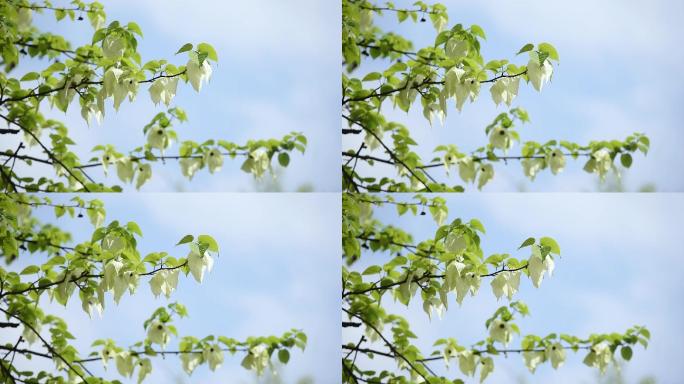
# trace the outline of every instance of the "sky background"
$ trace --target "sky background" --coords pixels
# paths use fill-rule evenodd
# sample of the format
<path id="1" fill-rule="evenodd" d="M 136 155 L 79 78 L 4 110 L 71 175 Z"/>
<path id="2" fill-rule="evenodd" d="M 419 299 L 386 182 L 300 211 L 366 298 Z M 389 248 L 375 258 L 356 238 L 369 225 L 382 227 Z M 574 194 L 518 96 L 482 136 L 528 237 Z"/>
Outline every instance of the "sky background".
<path id="1" fill-rule="evenodd" d="M 208 42 L 214 46 L 220 58 L 210 81 L 198 95 L 189 84 L 180 83 L 171 107 L 178 105 L 187 111 L 189 122 L 176 126 L 179 138 L 202 142 L 210 138 L 224 139 L 242 144 L 251 139 L 279 138 L 292 131 L 301 131 L 308 137 L 308 148 L 304 157 L 298 152 L 292 155 L 290 166 L 279 174 L 280 187 L 289 192 L 308 185 L 317 191 L 338 191 L 340 177 L 338 149 L 340 145 L 339 120 L 340 5 L 333 1 L 296 0 L 285 3 L 277 0 L 261 0 L 242 2 L 207 1 L 189 3 L 181 0 L 162 1 L 104 0 L 108 21 L 137 22 L 145 33 L 138 46 L 143 62 L 164 58 L 179 66 L 188 62 L 185 54 L 173 55 L 184 43 Z M 89 129 L 80 115 L 80 106 L 75 102 L 65 115 L 57 110 L 47 114 L 65 122 L 70 129 L 70 137 L 78 144 L 74 149 L 84 162 L 91 158 L 90 148 L 98 144 L 112 144 L 123 154 L 146 142 L 142 129 L 158 112 L 167 110 L 163 104 L 155 107 L 145 86 L 140 86 L 135 103 L 124 102 L 117 114 L 109 104 L 106 118 L 101 126 L 92 123 Z M 153 178 L 143 187 L 142 191 L 225 191 L 251 191 L 257 188 L 251 175 L 240 170 L 243 159 L 226 159 L 222 172 L 211 176 L 206 169 L 199 172 L 190 183 L 182 175 L 176 161 L 153 166 Z M 90 42 L 93 31 L 88 21 L 55 23 L 51 13 L 33 18 L 39 28 L 63 35 L 77 46 Z M 47 67 L 45 62 L 35 62 L 11 74 L 18 78 L 27 72 Z M 37 164 L 29 173 L 43 176 L 48 170 Z M 15 148 L 17 138 L 7 140 L 7 147 Z M 102 171 L 94 171 L 91 176 L 102 181 Z M 120 181 L 111 175 L 107 180 L 111 184 Z M 167 153 L 177 153 L 177 146 L 167 149 Z M 69 3 L 56 1 L 55 6 Z M 280 168 L 275 160 L 273 168 Z"/>
<path id="2" fill-rule="evenodd" d="M 651 150 L 646 158 L 640 153 L 636 155 L 631 169 L 623 172 L 624 188 L 634 191 L 652 183 L 658 191 L 684 191 L 684 177 L 680 170 L 684 162 L 684 154 L 681 150 L 684 139 L 680 115 L 684 76 L 678 69 L 684 53 L 676 47 L 684 31 L 680 20 L 684 10 L 684 3 L 658 0 L 647 3 L 615 0 L 596 2 L 585 0 L 570 2 L 553 2 L 538 0 L 524 0 L 512 2 L 488 1 L 467 2 L 443 0 L 449 11 L 449 27 L 462 22 L 466 27 L 478 23 L 484 30 L 488 39 L 481 45 L 485 61 L 506 58 L 519 65 L 528 63 L 527 55 L 513 56 L 526 43 L 550 42 L 556 47 L 560 57 L 560 65 L 555 65 L 552 81 L 539 93 L 523 82 L 512 107 L 520 106 L 528 110 L 532 122 L 518 128 L 523 140 L 533 140 L 543 143 L 552 139 L 566 139 L 584 144 L 592 140 L 623 139 L 634 132 L 645 132 L 651 140 Z M 487 87 L 481 87 L 480 98 L 473 104 L 466 103 L 460 115 L 452 102 L 444 128 L 435 120 L 432 129 L 423 115 L 419 102 L 407 115 L 398 109 L 394 112 L 388 102 L 384 110 L 389 119 L 402 122 L 410 128 L 412 136 L 419 144 L 416 150 L 426 162 L 434 157 L 432 150 L 439 144 L 456 143 L 461 151 L 468 152 L 488 142 L 484 129 L 499 113 L 508 110 L 504 105 L 495 106 Z M 598 189 L 598 176 L 582 171 L 584 162 L 569 160 L 562 175 L 554 176 L 547 170 L 541 173 L 533 183 L 524 177 L 520 163 L 514 162 L 495 166 L 496 176 L 483 191 L 592 191 Z M 399 33 L 412 40 L 416 49 L 432 45 L 437 34 L 430 22 L 397 24 L 394 12 L 376 20 L 382 29 Z M 461 184 L 460 179 L 454 174 L 447 178 L 441 168 L 430 173 L 449 184 Z M 394 170 L 379 163 L 369 174 L 378 175 L 396 174 Z M 343 137 L 343 148 L 358 148 L 360 137 Z M 396 0 L 396 7 L 411 8 L 412 0 Z M 387 64 L 367 66 L 366 71 L 384 70 Z M 519 153 L 521 147 L 516 144 L 509 153 Z"/>
<path id="3" fill-rule="evenodd" d="M 480 219 L 487 231 L 482 240 L 483 254 L 508 253 L 517 258 L 529 257 L 529 249 L 515 251 L 527 237 L 551 236 L 560 244 L 562 258 L 556 258 L 556 268 L 553 277 L 544 279 L 539 289 L 535 289 L 528 278 L 521 277 L 520 291 L 513 300 L 522 300 L 529 305 L 531 316 L 516 320 L 523 335 L 530 333 L 544 336 L 553 332 L 574 334 L 581 337 L 594 333 L 622 332 L 634 325 L 646 325 L 653 336 L 648 349 L 636 347 L 631 361 L 623 367 L 622 373 L 630 384 L 652 375 L 659 384 L 681 383 L 681 357 L 684 353 L 684 337 L 681 332 L 684 315 L 680 298 L 684 285 L 679 271 L 684 247 L 679 223 L 684 211 L 684 197 L 672 194 L 648 195 L 548 194 L 531 196 L 522 194 L 470 195 L 448 196 L 449 222 L 458 217 L 465 220 Z M 478 296 L 465 298 L 460 308 L 451 294 L 449 309 L 441 321 L 434 315 L 432 323 L 423 311 L 421 299 L 412 301 L 409 307 L 385 301 L 388 312 L 406 317 L 418 339 L 414 342 L 426 355 L 433 351 L 432 343 L 440 337 L 455 337 L 463 346 L 486 338 L 485 322 L 499 306 L 508 304 L 504 298 L 497 302 L 490 285 L 491 279 L 483 279 Z M 487 383 L 597 383 L 598 370 L 582 365 L 583 355 L 568 351 L 566 364 L 555 372 L 548 363 L 540 366 L 534 376 L 529 374 L 520 355 L 513 354 L 507 359 L 495 357 L 495 369 Z M 382 223 L 395 225 L 414 235 L 414 243 L 434 236 L 437 226 L 429 215 L 397 218 L 395 206 L 387 206 L 375 211 Z M 446 372 L 441 361 L 429 365 L 438 372 L 456 378 L 461 376 L 456 363 Z M 396 365 L 387 359 L 377 358 L 371 367 L 393 369 Z M 359 340 L 353 331 L 343 330 L 343 341 Z M 373 264 L 385 263 L 389 258 L 376 254 L 370 259 Z M 368 265 L 367 261 L 353 268 L 361 271 Z M 519 346 L 520 337 L 514 337 L 511 346 Z M 466 383 L 479 382 L 471 379 Z"/>
<path id="4" fill-rule="evenodd" d="M 180 277 L 178 288 L 168 301 L 164 296 L 154 300 L 147 279 L 141 279 L 135 296 L 125 295 L 118 306 L 109 299 L 102 318 L 95 315 L 91 321 L 83 310 L 76 294 L 67 307 L 50 305 L 48 311 L 64 318 L 77 339 L 74 344 L 80 351 L 89 352 L 91 343 L 97 338 L 112 338 L 122 347 L 146 338 L 143 323 L 157 307 L 177 301 L 187 306 L 190 317 L 174 321 L 180 335 L 204 336 L 218 334 L 243 340 L 250 336 L 280 335 L 291 328 L 303 329 L 308 336 L 308 346 L 305 352 L 293 349 L 290 361 L 280 373 L 285 383 L 294 383 L 309 376 L 316 383 L 339 382 L 339 305 L 335 299 L 339 292 L 340 205 L 339 196 L 330 194 L 137 194 L 133 195 L 99 195 L 107 210 L 107 222 L 118 220 L 124 223 L 134 219 L 145 235 L 138 243 L 141 254 L 164 250 L 177 257 L 187 255 L 188 247 L 174 245 L 186 234 L 210 234 L 218 241 L 221 251 L 212 270 L 200 285 L 191 277 Z M 226 355 L 224 365 L 212 375 L 206 365 L 199 367 L 190 378 L 184 373 L 178 357 L 153 358 L 154 370 L 147 383 L 256 383 L 255 375 L 240 366 L 243 355 Z M 76 242 L 89 239 L 93 229 L 87 219 L 62 219 L 56 221 L 63 229 L 71 231 Z M 52 362 L 35 359 L 28 363 L 23 360 L 20 367 L 52 369 Z M 42 221 L 55 222 L 52 210 L 43 208 L 35 211 Z M 45 262 L 43 256 L 34 256 L 12 265 L 18 271 L 27 263 Z M 111 379 L 122 379 L 113 367 L 104 377 Z M 52 197 L 56 203 L 69 199 Z M 98 363 L 88 365 L 97 371 Z M 166 349 L 177 346 L 173 341 Z"/>

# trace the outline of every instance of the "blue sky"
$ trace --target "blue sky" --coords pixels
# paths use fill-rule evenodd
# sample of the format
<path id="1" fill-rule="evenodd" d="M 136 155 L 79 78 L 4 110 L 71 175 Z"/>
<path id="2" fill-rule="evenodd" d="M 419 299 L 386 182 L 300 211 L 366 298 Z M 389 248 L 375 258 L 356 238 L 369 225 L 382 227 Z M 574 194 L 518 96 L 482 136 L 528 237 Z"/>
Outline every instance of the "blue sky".
<path id="1" fill-rule="evenodd" d="M 142 324 L 157 307 L 176 301 L 186 304 L 190 317 L 175 322 L 181 335 L 205 336 L 209 334 L 220 334 L 240 339 L 256 335 L 279 335 L 292 328 L 301 328 L 308 334 L 309 344 L 305 352 L 294 351 L 289 364 L 280 372 L 285 383 L 293 383 L 304 377 L 313 378 L 316 383 L 331 383 L 339 380 L 339 306 L 335 299 L 339 293 L 340 203 L 336 194 L 138 194 L 134 195 L 100 195 L 108 211 L 107 220 L 136 221 L 145 235 L 139 242 L 139 249 L 143 255 L 153 251 L 164 251 L 181 256 L 187 255 L 187 248 L 173 246 L 185 234 L 211 234 L 222 248 L 213 270 L 200 286 L 191 278 L 181 278 L 177 290 L 170 299 L 154 299 L 147 281 L 141 281 L 136 296 L 125 295 L 119 306 L 109 301 L 102 318 L 95 316 L 91 321 L 82 310 L 77 295 L 66 309 L 52 304 L 49 309 L 66 320 L 70 330 L 78 337 L 74 344 L 83 352 L 90 352 L 89 343 L 98 338 L 113 338 L 123 347 L 146 337 Z M 226 355 L 224 366 L 212 375 L 206 366 L 201 367 L 189 378 L 182 370 L 178 358 L 154 359 L 154 373 L 147 382 L 256 383 L 253 374 L 239 366 L 242 357 Z M 60 219 L 57 224 L 72 232 L 77 242 L 88 239 L 93 230 L 86 219 Z M 29 364 L 22 362 L 24 368 L 51 368 L 52 362 L 34 360 Z M 53 212 L 39 208 L 38 217 L 47 222 L 55 222 Z M 35 256 L 13 267 L 19 269 L 27 262 L 41 262 L 42 256 Z M 109 371 L 108 379 L 121 378 L 113 369 Z M 68 201 L 61 197 L 54 201 Z"/>
<path id="2" fill-rule="evenodd" d="M 261 0 L 245 2 L 206 1 L 189 3 L 184 1 L 112 1 L 104 0 L 108 21 L 137 22 L 146 36 L 138 42 L 143 61 L 163 58 L 181 66 L 188 60 L 185 55 L 173 56 L 179 47 L 186 43 L 210 42 L 216 49 L 220 58 L 210 82 L 198 95 L 189 84 L 181 84 L 171 106 L 179 105 L 187 111 L 190 122 L 176 126 L 180 138 L 201 142 L 212 137 L 242 143 L 250 139 L 279 138 L 292 131 L 302 131 L 308 137 L 309 145 L 306 155 L 294 154 L 290 166 L 279 174 L 278 180 L 286 191 L 293 191 L 306 183 L 318 191 L 339 191 L 339 74 L 340 8 L 337 2 L 306 0 L 298 0 L 285 3 L 275 0 Z M 84 161 L 90 158 L 90 149 L 98 143 L 113 144 L 124 153 L 146 142 L 142 129 L 163 106 L 154 107 L 146 88 L 141 86 L 135 103 L 124 103 L 117 114 L 110 107 L 102 126 L 92 125 L 89 129 L 80 116 L 80 107 L 75 103 L 66 115 L 58 111 L 48 114 L 68 123 L 71 137 L 78 145 L 76 151 Z M 142 190 L 162 192 L 171 191 L 251 191 L 255 189 L 253 178 L 240 170 L 242 159 L 226 160 L 223 170 L 212 177 L 206 170 L 197 174 L 191 183 L 182 177 L 179 165 L 174 161 L 154 167 L 154 176 Z M 38 26 L 63 35 L 78 44 L 89 42 L 93 30 L 87 21 L 54 23 L 49 17 L 35 17 Z M 27 72 L 46 67 L 44 63 L 35 63 L 22 70 Z M 45 174 L 46 168 L 29 170 L 33 174 Z M 174 153 L 177 146 L 167 151 Z M 103 176 L 94 171 L 92 176 Z"/>
<path id="3" fill-rule="evenodd" d="M 682 380 L 679 365 L 684 349 L 684 338 L 680 329 L 684 319 L 680 294 L 684 288 L 679 271 L 683 254 L 679 223 L 684 211 L 684 197 L 674 194 L 647 195 L 547 194 L 530 196 L 522 194 L 468 194 L 447 197 L 449 212 L 448 222 L 458 217 L 467 220 L 478 217 L 488 231 L 481 241 L 485 255 L 496 253 L 510 253 L 516 258 L 529 257 L 529 250 L 515 251 L 526 237 L 552 236 L 560 245 L 562 258 L 556 260 L 556 269 L 552 278 L 545 278 L 540 288 L 536 290 L 527 278 L 521 278 L 520 292 L 513 298 L 528 303 L 532 315 L 517 322 L 523 334 L 531 333 L 543 335 L 553 332 L 570 333 L 582 337 L 592 333 L 621 332 L 634 325 L 645 325 L 653 332 L 649 349 L 636 348 L 632 361 L 622 368 L 628 384 L 653 375 L 659 383 L 674 383 Z M 409 307 L 385 301 L 389 311 L 407 317 L 418 340 L 414 343 L 424 351 L 432 351 L 432 342 L 441 337 L 454 337 L 465 345 L 483 339 L 487 333 L 484 323 L 506 299 L 497 302 L 491 291 L 490 280 L 483 280 L 479 296 L 466 298 L 461 308 L 451 297 L 450 309 L 440 321 L 436 316 L 431 323 L 423 311 L 421 300 L 415 300 Z M 539 368 L 534 376 L 530 375 L 518 355 L 495 359 L 496 368 L 488 382 L 565 383 L 596 383 L 597 371 L 582 365 L 583 355 L 568 354 L 568 359 L 561 369 L 554 371 L 548 364 Z M 413 234 L 415 241 L 433 237 L 437 227 L 429 215 L 397 218 L 395 207 L 389 206 L 377 210 L 377 217 L 384 223 L 398 226 Z M 462 376 L 455 366 L 445 372 L 441 362 L 430 364 L 436 371 L 454 378 Z M 393 362 L 378 358 L 372 365 L 373 369 L 395 367 Z M 357 339 L 352 331 L 344 330 L 343 340 Z M 520 338 L 514 338 L 512 345 L 519 345 Z M 377 254 L 372 263 L 382 263 Z"/>
<path id="4" fill-rule="evenodd" d="M 482 50 L 485 60 L 507 58 L 518 64 L 526 64 L 527 56 L 513 56 L 526 43 L 550 42 L 557 48 L 561 61 L 555 69 L 551 84 L 538 94 L 531 86 L 521 85 L 520 92 L 513 105 L 528 109 L 532 122 L 519 128 L 522 138 L 544 142 L 553 139 L 569 139 L 583 144 L 591 140 L 622 139 L 634 132 L 644 132 L 651 138 L 651 150 L 645 159 L 641 154 L 635 156 L 633 167 L 623 173 L 624 186 L 632 192 L 652 182 L 659 191 L 681 191 L 684 187 L 684 178 L 679 170 L 684 163 L 684 154 L 680 149 L 684 141 L 684 132 L 681 128 L 680 108 L 684 78 L 677 65 L 684 58 L 681 50 L 675 49 L 684 30 L 678 16 L 684 11 L 684 3 L 658 0 L 644 4 L 639 2 L 614 0 L 599 2 L 584 0 L 569 2 L 553 2 L 538 0 L 511 2 L 489 1 L 464 2 L 442 1 L 448 7 L 451 26 L 457 23 L 480 25 L 488 35 Z M 471 151 L 488 141 L 483 129 L 497 114 L 506 110 L 505 106 L 496 107 L 491 99 L 488 87 L 483 87 L 476 103 L 465 105 L 461 114 L 452 105 L 444 127 L 436 121 L 431 128 L 422 115 L 420 105 L 406 114 L 386 103 L 385 112 L 390 118 L 407 124 L 419 145 L 417 152 L 427 161 L 433 157 L 432 150 L 439 144 L 456 143 L 462 151 Z M 554 177 L 547 171 L 538 176 L 535 182 L 529 182 L 523 175 L 521 166 L 515 162 L 496 167 L 496 176 L 484 191 L 592 191 L 597 189 L 599 178 L 582 171 L 583 162 L 568 160 L 568 165 L 562 175 Z M 377 20 L 385 30 L 394 30 L 413 40 L 416 48 L 433 45 L 436 32 L 430 23 L 404 23 L 397 26 L 396 17 L 392 14 Z M 343 137 L 344 148 L 358 147 L 358 138 Z M 396 174 L 392 169 L 379 165 L 370 174 Z M 394 1 L 397 7 L 411 7 L 413 0 Z M 432 172 L 444 181 L 444 173 L 441 169 Z M 453 184 L 461 182 L 453 175 L 446 179 Z M 368 70 L 377 70 L 387 66 L 369 66 Z M 512 153 L 519 152 L 519 146 L 514 146 Z"/>

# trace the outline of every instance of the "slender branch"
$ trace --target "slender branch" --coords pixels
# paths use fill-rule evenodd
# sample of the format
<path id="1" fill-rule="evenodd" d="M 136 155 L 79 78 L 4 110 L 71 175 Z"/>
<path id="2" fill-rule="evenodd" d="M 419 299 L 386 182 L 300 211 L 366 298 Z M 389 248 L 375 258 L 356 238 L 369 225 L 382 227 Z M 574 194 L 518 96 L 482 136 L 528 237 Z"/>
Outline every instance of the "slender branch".
<path id="1" fill-rule="evenodd" d="M 65 282 L 68 276 L 66 273 L 60 280 L 39 286 L 35 286 L 35 283 L 24 289 L 14 291 L 10 291 L 0 294 L 0 299 L 12 295 L 22 295 L 29 292 L 46 290 L 50 288 Z M 185 262 L 173 267 L 167 267 L 163 266 L 144 273 L 136 274 L 139 276 L 150 276 L 164 270 L 173 270 L 181 268 L 187 265 L 187 259 Z M 71 278 L 68 282 L 76 283 L 84 279 L 103 278 L 104 274 L 91 274 L 86 271 L 84 271 L 81 275 Z"/>
<path id="2" fill-rule="evenodd" d="M 31 5 L 26 5 L 13 3 L 14 7 L 35 10 L 48 10 L 64 12 L 71 11 L 79 11 L 89 13 L 97 11 L 95 10 L 75 7 L 71 8 L 64 8 L 48 6 L 41 6 L 33 4 Z"/>
<path id="3" fill-rule="evenodd" d="M 370 292 L 387 290 L 394 287 L 404 284 L 408 281 L 409 275 L 407 274 L 402 280 L 392 283 L 378 286 L 375 282 L 371 287 L 357 291 L 348 291 L 343 294 L 343 298 L 353 295 L 362 295 Z M 516 268 L 503 268 L 487 274 L 483 274 L 479 276 L 481 278 L 492 277 L 504 272 L 513 272 L 526 269 L 528 265 L 527 264 Z M 411 282 L 419 283 L 424 280 L 437 279 L 442 279 L 447 276 L 444 274 L 435 274 L 427 273 L 419 277 L 413 277 Z"/>
<path id="4" fill-rule="evenodd" d="M 37 135 L 27 128 L 3 115 L 0 115 L 6 121 L 17 126 L 32 137 L 43 149 L 50 158 L 64 168 L 66 172 L 70 174 L 75 180 L 81 184 L 83 188 L 86 192 L 90 192 L 90 191 L 84 182 L 76 176 L 74 172 L 70 169 L 49 150 L 46 145 L 43 144 L 37 136 Z M 81 172 L 87 177 L 89 177 L 85 173 Z"/>
<path id="5" fill-rule="evenodd" d="M 512 156 L 499 156 L 495 155 L 493 159 L 489 157 L 485 156 L 472 157 L 472 161 L 478 162 L 486 160 L 496 161 L 500 160 L 504 161 L 511 160 L 536 159 L 546 159 L 546 155 Z M 361 160 L 378 162 L 394 166 L 398 165 L 391 159 L 385 159 L 368 155 L 358 155 L 343 151 L 341 155 L 350 158 L 357 158 Z M 440 162 L 436 162 L 425 165 L 417 166 L 416 169 L 425 169 L 443 166 L 445 165 Z M 593 154 L 589 152 L 585 153 L 572 153 L 568 152 L 562 154 L 565 156 L 570 156 L 587 157 Z"/>
<path id="6" fill-rule="evenodd" d="M 344 105 L 350 102 L 354 102 L 363 101 L 372 98 L 380 98 L 391 95 L 406 89 L 408 87 L 404 86 L 397 88 L 390 89 L 380 92 L 374 91 L 368 95 L 345 99 L 343 99 L 342 104 Z M 480 84 L 491 83 L 503 78 L 515 78 L 526 74 L 527 70 L 516 74 L 510 74 L 502 73 L 486 80 L 479 81 Z M 443 85 L 446 81 L 434 81 L 427 78 L 418 84 L 414 84 L 409 88 L 414 89 L 418 89 L 427 85 Z"/>
<path id="7" fill-rule="evenodd" d="M 0 106 L 8 102 L 12 102 L 24 100 L 28 98 L 36 98 L 44 96 L 63 90 L 67 85 L 67 81 L 62 86 L 46 90 L 41 92 L 35 93 L 35 90 L 26 95 L 18 97 L 3 99 L 5 100 L 0 100 Z M 138 81 L 138 84 L 149 83 L 153 82 L 158 79 L 163 78 L 172 78 L 180 76 L 186 73 L 186 69 L 178 73 L 169 75 L 162 73 L 145 80 Z M 86 79 L 76 84 L 70 84 L 68 89 L 74 89 L 79 88 L 83 86 L 90 85 L 99 85 L 103 84 L 103 81 L 91 81 Z"/>
<path id="8" fill-rule="evenodd" d="M 396 162 L 400 164 L 419 181 L 420 181 L 428 192 L 432 192 L 430 188 L 424 180 L 420 178 L 417 174 L 400 159 L 394 153 L 381 139 L 377 134 L 363 125 L 350 119 L 350 118 L 343 114 L 342 116 L 349 121 L 355 123 L 368 133 L 372 135 L 381 145 L 386 151 Z"/>
<path id="9" fill-rule="evenodd" d="M 430 384 L 430 380 L 419 370 L 416 367 L 410 360 L 406 358 L 403 354 L 399 353 L 392 343 L 372 324 L 359 315 L 351 312 L 344 308 L 343 309 L 350 317 L 354 317 L 358 319 L 365 324 L 375 332 L 386 344 L 395 355 L 403 360 L 408 364 L 410 368 L 424 379 L 426 383 Z"/>
<path id="10" fill-rule="evenodd" d="M 42 341 L 44 345 L 52 354 L 52 355 L 57 357 L 64 362 L 71 371 L 72 371 L 84 381 L 82 382 L 87 382 L 84 376 L 77 370 L 73 367 L 71 363 L 67 360 L 53 348 L 33 326 L 21 318 L 9 312 L 2 308 L 0 310 L 4 313 L 9 317 L 14 318 L 21 322 L 26 327 L 30 330 Z"/>

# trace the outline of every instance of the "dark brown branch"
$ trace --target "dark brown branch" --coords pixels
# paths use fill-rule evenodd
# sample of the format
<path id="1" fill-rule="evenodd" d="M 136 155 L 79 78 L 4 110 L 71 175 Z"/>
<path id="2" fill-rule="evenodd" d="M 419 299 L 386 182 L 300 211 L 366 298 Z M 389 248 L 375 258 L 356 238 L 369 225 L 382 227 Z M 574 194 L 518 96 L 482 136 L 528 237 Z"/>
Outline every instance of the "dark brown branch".
<path id="1" fill-rule="evenodd" d="M 410 174 L 423 184 L 423 185 L 428 192 L 432 192 L 430 188 L 425 181 L 416 174 L 413 169 L 409 167 L 400 159 L 394 153 L 381 139 L 377 134 L 363 125 L 350 119 L 350 118 L 343 114 L 342 116 L 349 121 L 354 123 L 360 126 L 364 130 L 375 138 L 392 158 L 398 163 L 402 165 Z"/>
<path id="2" fill-rule="evenodd" d="M 350 317 L 354 317 L 358 319 L 365 324 L 375 332 L 386 344 L 395 355 L 403 360 L 408 364 L 410 368 L 424 379 L 426 383 L 430 383 L 429 379 L 422 372 L 416 368 L 413 363 L 402 354 L 398 352 L 394 346 L 374 325 L 367 321 L 359 315 L 351 312 L 344 308 L 343 309 Z"/>

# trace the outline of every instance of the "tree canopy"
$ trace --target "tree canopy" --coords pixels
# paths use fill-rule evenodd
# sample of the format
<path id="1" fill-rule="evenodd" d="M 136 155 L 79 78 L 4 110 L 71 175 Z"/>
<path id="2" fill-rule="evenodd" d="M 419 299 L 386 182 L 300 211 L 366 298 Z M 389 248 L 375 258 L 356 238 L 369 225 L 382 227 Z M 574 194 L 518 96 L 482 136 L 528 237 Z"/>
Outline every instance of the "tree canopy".
<path id="1" fill-rule="evenodd" d="M 148 287 L 153 297 L 171 297 L 176 290 L 179 279 L 188 276 L 200 284 L 211 271 L 220 246 L 210 234 L 187 235 L 173 242 L 181 255 L 170 255 L 164 252 L 139 253 L 139 243 L 143 238 L 143 231 L 133 220 L 124 224 L 117 221 L 107 222 L 105 207 L 100 200 L 86 200 L 79 197 L 54 198 L 23 194 L 0 194 L 0 241 L 3 264 L 0 268 L 0 327 L 4 329 L 0 341 L 0 383 L 119 383 L 112 371 L 105 378 L 93 373 L 92 365 L 114 365 L 121 378 L 133 378 L 141 384 L 153 369 L 152 359 L 177 355 L 184 371 L 190 374 L 200 365 L 205 364 L 213 371 L 223 364 L 226 355 L 239 355 L 244 368 L 262 374 L 277 359 L 283 364 L 288 363 L 293 348 L 306 348 L 307 335 L 295 328 L 279 336 L 257 336 L 239 340 L 223 335 L 182 335 L 174 323 L 189 315 L 185 306 L 177 302 L 155 309 L 139 328 L 131 326 L 131 332 L 139 332 L 139 341 L 127 346 L 121 345 L 111 338 L 93 339 L 90 351 L 77 350 L 72 341 L 79 336 L 63 319 L 48 312 L 46 308 L 48 302 L 82 309 L 87 315 L 112 316 L 116 305 L 128 295 L 142 295 Z M 88 218 L 94 229 L 89 240 L 74 244 L 72 234 L 52 223 L 41 222 L 35 215 L 35 210 L 53 210 L 55 218 L 60 220 Z M 19 357 L 27 359 L 46 359 L 54 363 L 54 369 L 49 371 L 27 370 Z M 106 307 L 107 302 L 115 307 Z"/>
<path id="2" fill-rule="evenodd" d="M 530 121 L 528 111 L 512 104 L 523 86 L 527 84 L 539 92 L 549 86 L 560 57 L 554 46 L 546 42 L 524 44 L 512 58 L 487 60 L 480 53 L 486 37 L 483 27 L 458 23 L 450 27 L 447 7 L 438 3 L 430 5 L 417 0 L 411 8 L 396 7 L 391 1 L 381 5 L 367 0 L 342 0 L 342 48 L 343 62 L 342 85 L 342 134 L 349 136 L 360 136 L 359 140 L 347 140 L 342 152 L 343 190 L 353 192 L 464 191 L 471 182 L 481 189 L 495 176 L 495 166 L 506 165 L 509 160 L 521 161 L 525 176 L 533 181 L 538 173 L 547 169 L 555 175 L 563 171 L 570 159 L 584 160 L 584 170 L 598 175 L 602 180 L 610 171 L 619 172 L 616 163 L 627 169 L 632 165 L 634 152 L 648 153 L 650 139 L 639 132 L 620 140 L 602 139 L 583 144 L 553 138 L 543 143 L 522 140 L 521 125 Z M 433 149 L 434 158 L 422 159 L 420 144 L 412 138 L 412 127 L 386 117 L 387 105 L 408 113 L 412 108 L 422 108 L 423 115 L 430 126 L 437 119 L 443 122 L 448 113 L 468 108 L 466 104 L 476 102 L 486 86 L 495 105 L 505 104 L 509 109 L 499 114 L 483 129 L 485 144 L 469 151 L 459 148 L 459 143 L 442 143 Z M 376 21 L 379 17 L 387 22 L 425 22 L 429 19 L 437 32 L 433 45 L 416 48 L 410 37 L 381 29 Z M 431 175 L 435 168 L 442 168 L 446 177 L 442 179 Z M 458 173 L 461 182 L 451 182 L 450 172 Z M 521 148 L 519 153 L 509 154 L 516 144 Z M 387 68 L 376 72 L 377 67 Z"/>
<path id="3" fill-rule="evenodd" d="M 183 108 L 172 104 L 179 83 L 188 83 L 197 93 L 209 82 L 218 56 L 212 45 L 203 42 L 183 44 L 171 59 L 143 60 L 137 42 L 144 36 L 141 27 L 135 22 L 108 21 L 102 3 L 75 0 L 67 7 L 55 6 L 49 1 L 10 0 L 0 3 L 0 50 L 2 69 L 0 73 L 0 117 L 7 127 L 0 129 L 0 136 L 10 136 L 15 140 L 4 140 L 0 153 L 1 189 L 9 192 L 58 191 L 121 191 L 122 187 L 107 178 L 98 181 L 89 175 L 89 170 L 102 167 L 105 175 L 114 171 L 122 184 L 134 184 L 138 189 L 152 177 L 155 164 L 166 164 L 166 160 L 179 162 L 181 174 L 191 180 L 199 170 L 206 169 L 211 173 L 220 172 L 225 159 L 241 158 L 241 170 L 259 178 L 271 170 L 274 157 L 282 167 L 288 167 L 293 150 L 305 152 L 307 137 L 296 131 L 277 139 L 250 140 L 241 144 L 218 138 L 210 138 L 202 142 L 180 139 L 175 125 L 189 121 Z M 134 148 L 118 149 L 105 142 L 92 147 L 92 158 L 81 159 L 73 148 L 78 144 L 70 137 L 69 126 L 45 113 L 47 109 L 65 112 L 70 108 L 79 108 L 85 124 L 99 123 L 113 107 L 115 113 L 127 102 L 133 103 L 142 91 L 157 105 L 163 103 L 167 110 L 152 114 L 150 121 L 139 129 L 140 145 Z M 78 47 L 61 35 L 53 32 L 40 30 L 32 20 L 37 13 L 52 14 L 58 23 L 90 22 L 93 32 L 89 43 Z M 17 161 L 37 168 L 35 172 L 17 172 Z M 37 65 L 45 66 L 42 70 L 29 70 Z M 177 151 L 169 152 L 173 145 L 178 147 Z"/>
<path id="4" fill-rule="evenodd" d="M 359 331 L 345 332 L 343 338 L 342 374 L 344 383 L 463 383 L 463 377 L 478 375 L 481 383 L 494 371 L 496 359 L 521 355 L 523 362 L 532 374 L 540 364 L 549 364 L 555 369 L 560 368 L 571 353 L 579 354 L 587 366 L 597 368 L 602 374 L 620 355 L 622 360 L 629 361 L 637 344 L 647 347 L 651 333 L 643 326 L 633 326 L 622 333 L 594 334 L 586 336 L 552 333 L 544 336 L 523 332 L 515 321 L 532 313 L 527 305 L 516 297 L 521 283 L 529 280 L 535 288 L 540 288 L 545 278 L 550 278 L 561 253 L 560 243 L 549 237 L 527 238 L 511 247 L 512 251 L 526 253 L 520 258 L 508 253 L 485 255 L 481 246 L 485 226 L 477 219 L 456 218 L 450 221 L 445 198 L 417 195 L 412 198 L 387 195 L 345 194 L 343 200 L 342 254 L 347 266 L 342 269 L 343 328 Z M 449 334 L 435 340 L 431 350 L 422 350 L 413 343 L 417 336 L 412 331 L 410 322 L 403 316 L 387 310 L 387 299 L 407 306 L 416 301 L 421 304 L 426 316 L 440 318 L 445 311 L 462 310 L 454 307 L 454 301 L 460 307 L 464 300 L 472 300 L 485 289 L 487 284 L 495 297 L 507 301 L 507 305 L 500 306 L 485 323 L 486 334 L 470 346 L 459 342 L 459 335 Z M 395 225 L 382 222 L 374 214 L 376 207 L 395 206 L 397 215 L 432 216 L 437 225 L 433 238 L 414 239 L 410 233 Z M 438 375 L 433 369 L 436 364 L 448 366 L 456 363 L 461 373 L 448 377 Z M 375 360 L 387 359 L 397 366 L 393 369 L 378 369 Z"/>

